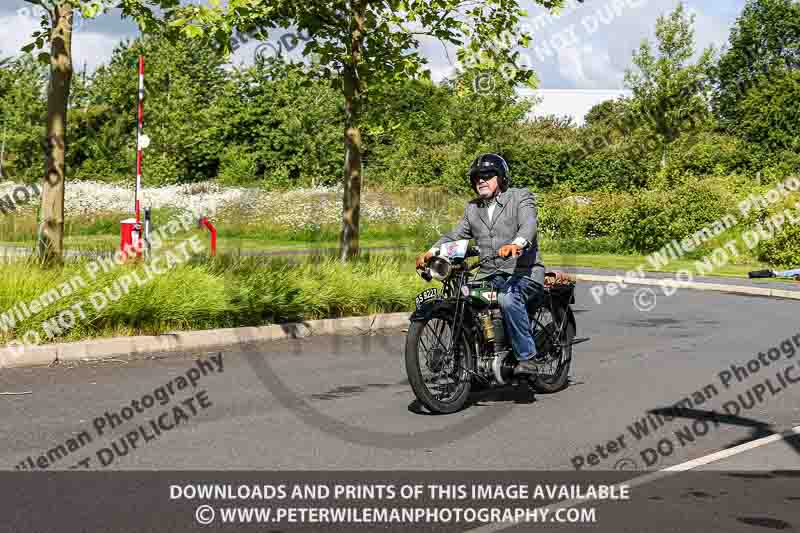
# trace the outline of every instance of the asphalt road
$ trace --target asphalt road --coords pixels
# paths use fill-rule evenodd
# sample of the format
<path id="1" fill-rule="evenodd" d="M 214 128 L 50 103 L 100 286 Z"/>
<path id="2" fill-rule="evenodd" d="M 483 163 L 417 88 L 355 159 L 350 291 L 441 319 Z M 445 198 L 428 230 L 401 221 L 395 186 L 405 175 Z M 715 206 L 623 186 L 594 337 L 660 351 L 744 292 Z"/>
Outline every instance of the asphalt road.
<path id="1" fill-rule="evenodd" d="M 553 469 L 558 470 L 659 469 L 800 424 L 800 386 L 775 375 L 800 359 L 784 352 L 740 381 L 734 376 L 726 389 L 721 373 L 754 358 L 800 331 L 796 301 L 683 290 L 668 298 L 659 293 L 655 308 L 646 313 L 633 306 L 634 286 L 597 304 L 584 283 L 576 290 L 578 334 L 592 339 L 575 347 L 570 387 L 556 394 L 531 396 L 511 390 L 474 396 L 471 407 L 454 415 L 430 416 L 420 410 L 406 381 L 402 357 L 405 336 L 398 330 L 357 337 L 321 337 L 274 342 L 223 352 L 224 370 L 200 374 L 195 389 L 174 390 L 163 406 L 158 403 L 112 430 L 113 414 L 107 420 L 101 436 L 93 424 L 107 412 L 116 413 L 196 367 L 195 354 L 165 357 L 155 354 L 144 358 L 45 368 L 5 369 L 0 377 L 0 461 L 7 469 L 40 456 L 84 432 L 90 437 L 65 456 L 50 462 L 50 468 L 67 468 L 91 456 L 90 466 L 100 468 L 98 452 L 164 412 L 173 418 L 172 406 L 204 389 L 204 399 L 183 405 L 184 417 L 173 421 L 175 427 L 106 460 L 108 469 L 474 469 Z M 774 454 L 737 465 L 743 468 L 800 468 L 800 448 L 778 445 Z M 659 426 L 644 437 L 635 422 L 688 397 L 693 400 L 679 418 L 649 416 Z M 749 406 L 747 391 L 760 386 L 760 400 Z M 800 377 L 800 364 L 788 372 L 788 378 Z"/>

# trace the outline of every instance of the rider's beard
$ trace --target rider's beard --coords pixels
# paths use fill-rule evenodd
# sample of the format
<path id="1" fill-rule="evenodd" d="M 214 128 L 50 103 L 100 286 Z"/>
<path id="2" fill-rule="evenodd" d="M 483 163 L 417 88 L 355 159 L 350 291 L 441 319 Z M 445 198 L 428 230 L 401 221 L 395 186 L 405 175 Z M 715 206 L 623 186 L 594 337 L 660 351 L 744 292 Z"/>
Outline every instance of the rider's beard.
<path id="1" fill-rule="evenodd" d="M 492 198 L 497 195 L 499 191 L 499 187 L 492 191 L 489 185 L 484 188 L 478 187 L 478 192 L 479 196 L 483 199 L 488 200 Z"/>

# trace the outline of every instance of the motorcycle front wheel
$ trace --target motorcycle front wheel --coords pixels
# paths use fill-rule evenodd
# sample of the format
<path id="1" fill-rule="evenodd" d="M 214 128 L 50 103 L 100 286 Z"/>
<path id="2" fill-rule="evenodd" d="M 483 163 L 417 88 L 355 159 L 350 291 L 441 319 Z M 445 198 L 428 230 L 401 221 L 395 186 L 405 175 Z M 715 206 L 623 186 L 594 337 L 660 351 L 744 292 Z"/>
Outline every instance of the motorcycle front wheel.
<path id="1" fill-rule="evenodd" d="M 449 351 L 453 331 L 452 318 L 445 316 L 434 316 L 427 320 L 412 322 L 409 327 L 406 340 L 405 355 L 406 370 L 409 382 L 416 397 L 431 412 L 443 414 L 453 413 L 462 409 L 468 398 L 471 388 L 471 379 L 467 368 L 472 356 L 471 346 L 462 333 Z"/>

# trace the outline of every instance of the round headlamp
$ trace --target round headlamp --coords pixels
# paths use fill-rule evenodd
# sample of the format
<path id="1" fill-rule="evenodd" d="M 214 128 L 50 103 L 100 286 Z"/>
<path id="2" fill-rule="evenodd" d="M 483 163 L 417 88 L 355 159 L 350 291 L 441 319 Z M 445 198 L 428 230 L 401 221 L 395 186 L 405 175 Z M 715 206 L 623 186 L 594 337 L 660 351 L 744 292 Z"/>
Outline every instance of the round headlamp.
<path id="1" fill-rule="evenodd" d="M 438 281 L 442 281 L 450 275 L 452 268 L 451 264 L 447 259 L 440 257 L 433 257 L 429 263 L 429 269 L 432 277 Z"/>

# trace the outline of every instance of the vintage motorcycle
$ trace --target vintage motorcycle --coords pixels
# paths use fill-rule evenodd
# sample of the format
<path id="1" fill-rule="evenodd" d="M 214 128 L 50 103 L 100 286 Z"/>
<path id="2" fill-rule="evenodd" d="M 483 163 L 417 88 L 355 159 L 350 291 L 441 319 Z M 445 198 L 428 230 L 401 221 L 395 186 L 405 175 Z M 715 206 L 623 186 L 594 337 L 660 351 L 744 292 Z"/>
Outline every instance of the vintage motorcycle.
<path id="1" fill-rule="evenodd" d="M 584 338 L 576 339 L 576 323 L 570 304 L 574 303 L 574 280 L 555 272 L 547 272 L 543 303 L 536 309 L 528 309 L 537 352 L 545 355 L 538 373 L 521 380 L 513 375 L 518 362 L 505 328 L 495 290 L 488 282 L 472 281 L 473 271 L 495 257 L 490 257 L 470 265 L 466 259 L 479 255 L 479 249 L 469 246 L 468 239 L 444 244 L 441 249 L 418 274 L 428 282 L 434 279 L 442 282 L 442 292 L 432 287 L 416 296 L 416 309 L 411 316 L 405 347 L 405 360 L 408 379 L 416 398 L 429 410 L 436 413 L 454 413 L 464 406 L 473 387 L 499 387 L 526 383 L 533 392 L 554 393 L 567 386 L 572 357 L 572 346 L 590 339 Z"/>

